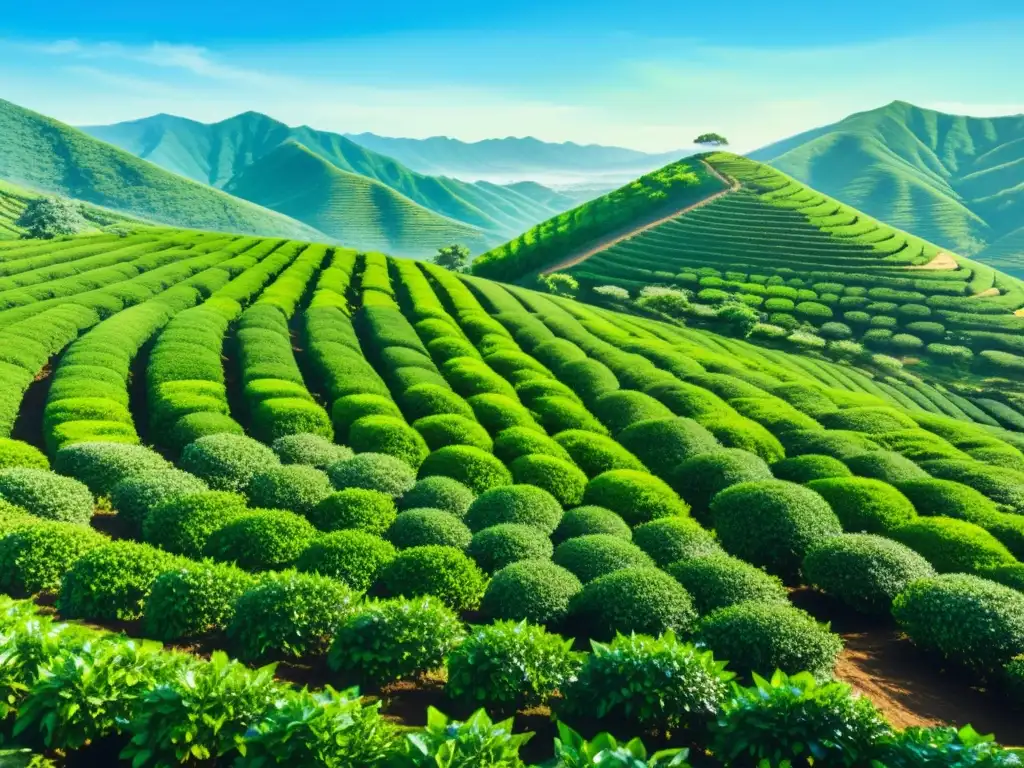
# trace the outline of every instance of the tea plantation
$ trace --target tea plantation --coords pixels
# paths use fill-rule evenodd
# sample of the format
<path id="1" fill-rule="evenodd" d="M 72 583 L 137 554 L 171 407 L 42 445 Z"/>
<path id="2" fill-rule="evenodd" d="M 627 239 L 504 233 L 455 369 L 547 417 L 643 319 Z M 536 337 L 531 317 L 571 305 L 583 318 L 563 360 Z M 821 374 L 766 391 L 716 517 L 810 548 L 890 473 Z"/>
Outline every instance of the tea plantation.
<path id="1" fill-rule="evenodd" d="M 1016 704 L 1024 693 L 1024 434 L 1006 428 L 981 405 L 909 373 L 884 379 L 865 370 L 455 273 L 428 264 L 295 241 L 142 228 L 132 234 L 0 243 L 0 592 L 1 716 L 11 765 L 262 766 L 517 766 L 1020 765 L 1020 757 L 967 728 L 893 728 L 873 703 L 833 677 L 842 638 L 789 601 L 792 588 L 813 587 L 854 612 L 894 620 L 934 670 L 971 674 L 997 702 Z M 960 278 L 895 277 L 902 263 L 928 261 L 927 245 L 905 243 L 893 267 L 864 273 L 915 282 L 924 307 Z M 722 200 L 765 210 L 766 223 L 799 216 L 744 190 Z M 526 713 L 532 726 L 552 716 L 559 726 L 531 739 L 508 719 Z M 807 265 L 818 264 L 815 237 L 807 236 Z M 842 252 L 876 248 L 861 237 Z M 843 271 L 841 292 L 861 278 Z"/>

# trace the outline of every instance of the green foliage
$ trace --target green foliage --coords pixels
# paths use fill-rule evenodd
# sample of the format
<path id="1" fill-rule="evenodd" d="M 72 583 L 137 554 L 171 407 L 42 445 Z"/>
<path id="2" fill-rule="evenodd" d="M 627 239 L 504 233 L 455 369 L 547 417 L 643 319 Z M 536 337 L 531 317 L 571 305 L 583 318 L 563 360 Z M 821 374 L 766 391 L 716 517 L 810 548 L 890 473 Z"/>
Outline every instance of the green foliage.
<path id="1" fill-rule="evenodd" d="M 420 675 L 441 667 L 445 657 L 464 637 L 463 625 L 458 615 L 435 598 L 427 596 L 409 600 L 388 600 L 364 603 L 355 607 L 337 626 L 328 657 L 329 666 L 344 678 L 365 685 L 376 686 Z"/>
<path id="2" fill-rule="evenodd" d="M 860 477 L 819 479 L 807 483 L 807 487 L 819 494 L 826 500 L 839 520 L 844 530 L 855 533 L 860 532 L 890 535 L 898 528 L 914 520 L 917 514 L 912 503 L 894 487 L 880 480 Z"/>
<path id="3" fill-rule="evenodd" d="M 87 221 L 83 218 L 80 204 L 66 198 L 46 196 L 30 199 L 15 224 L 25 231 L 25 237 L 36 239 L 51 239 L 58 237 L 77 234 L 87 228 Z"/>
<path id="4" fill-rule="evenodd" d="M 512 427 L 499 433 L 495 438 L 493 447 L 494 453 L 500 460 L 509 465 L 516 459 L 522 456 L 533 454 L 545 455 L 571 462 L 571 458 L 566 450 L 553 439 L 532 429 L 521 427 Z"/>
<path id="5" fill-rule="evenodd" d="M 716 554 L 722 551 L 713 534 L 703 528 L 695 520 L 681 516 L 668 516 L 637 526 L 632 533 L 633 542 L 651 557 L 655 564 L 663 568 L 679 560 Z"/>
<path id="6" fill-rule="evenodd" d="M 719 442 L 709 431 L 695 421 L 687 418 L 678 417 L 646 420 L 634 423 L 619 434 L 618 440 L 624 448 L 638 457 L 652 473 L 663 479 L 670 478 L 676 466 L 687 459 L 719 448 Z"/>
<path id="7" fill-rule="evenodd" d="M 179 463 L 180 468 L 202 478 L 213 490 L 244 491 L 257 472 L 279 463 L 277 456 L 271 448 L 248 437 L 229 434 L 218 434 L 202 437 L 184 448 Z"/>
<path id="8" fill-rule="evenodd" d="M 320 531 L 333 531 L 355 529 L 380 536 L 387 532 L 397 515 L 395 503 L 390 494 L 386 492 L 358 487 L 350 487 L 331 494 L 318 503 L 308 514 L 308 518 Z"/>
<path id="9" fill-rule="evenodd" d="M 261 471 L 254 475 L 245 490 L 250 501 L 254 506 L 273 509 L 281 509 L 307 515 L 321 502 L 331 494 L 333 489 L 330 481 L 325 473 L 311 466 L 293 464 L 273 467 Z"/>
<path id="10" fill-rule="evenodd" d="M 669 630 L 682 633 L 691 629 L 696 619 L 691 597 L 672 577 L 657 569 L 649 567 L 634 567 L 618 570 L 595 579 L 571 600 L 570 611 L 572 620 L 587 631 L 587 635 L 598 640 L 611 638 L 617 633 L 639 633 L 657 635 Z"/>
<path id="11" fill-rule="evenodd" d="M 366 416 L 375 415 L 393 416 L 400 419 L 402 414 L 395 402 L 388 397 L 379 394 L 365 393 L 355 393 L 346 395 L 336 400 L 332 407 L 332 419 L 338 440 L 347 440 L 351 425 L 356 421 Z M 339 460 L 349 457 L 340 457 Z"/>
<path id="12" fill-rule="evenodd" d="M 553 550 L 552 543 L 545 532 L 531 525 L 518 523 L 501 523 L 481 529 L 473 536 L 468 548 L 468 553 L 485 572 L 491 574 L 514 562 L 526 560 L 542 560 L 551 558 Z"/>
<path id="13" fill-rule="evenodd" d="M 890 734 L 890 728 L 868 698 L 853 695 L 850 686 L 836 682 L 819 682 L 813 675 L 805 673 L 787 675 L 777 670 L 769 680 L 755 675 L 752 688 L 736 688 L 734 695 L 725 701 L 715 724 L 714 754 L 727 765 L 747 760 L 759 764 L 858 766 L 868 764 L 876 744 Z"/>
<path id="14" fill-rule="evenodd" d="M 975 576 L 953 573 L 913 582 L 895 600 L 892 611 L 894 618 L 915 644 L 983 674 L 993 674 L 1012 658 L 1024 651 L 1024 594 L 1005 586 Z"/>
<path id="15" fill-rule="evenodd" d="M 297 558 L 296 566 L 299 571 L 320 574 L 342 582 L 354 590 L 364 591 L 370 588 L 386 565 L 394 559 L 396 551 L 392 544 L 376 536 L 361 530 L 342 530 L 320 536 L 312 541 Z"/>
<path id="16" fill-rule="evenodd" d="M 358 596 L 342 583 L 322 575 L 293 571 L 265 575 L 239 597 L 235 604 L 234 614 L 227 628 L 228 637 L 241 659 L 251 662 L 266 658 L 279 656 L 297 658 L 326 652 L 337 626 L 351 610 Z"/>
<path id="17" fill-rule="evenodd" d="M 587 583 L 599 577 L 624 568 L 645 567 L 652 567 L 655 563 L 645 552 L 625 538 L 609 534 L 591 534 L 567 539 L 555 549 L 553 557 L 555 563 L 573 573 L 582 583 Z"/>
<path id="18" fill-rule="evenodd" d="M 471 530 L 475 532 L 501 523 L 514 523 L 533 526 L 546 535 L 551 533 L 557 528 L 562 516 L 562 508 L 558 501 L 547 491 L 532 485 L 521 484 L 497 487 L 484 491 L 473 501 L 466 514 L 466 522 Z"/>
<path id="19" fill-rule="evenodd" d="M 446 546 L 431 545 L 414 547 L 400 551 L 397 555 L 383 570 L 380 576 L 380 583 L 390 595 L 408 597 L 433 596 L 457 610 L 469 610 L 478 606 L 483 595 L 485 586 L 485 577 L 476 564 L 459 549 Z"/>
<path id="20" fill-rule="evenodd" d="M 846 461 L 846 465 L 858 476 L 872 478 L 896 485 L 904 481 L 923 479 L 928 477 L 927 473 L 911 460 L 898 453 L 890 451 L 875 451 L 849 457 Z"/>
<path id="21" fill-rule="evenodd" d="M 46 470 L 50 468 L 49 461 L 43 453 L 33 446 L 21 441 L 5 438 L 0 438 L 0 469 L 17 467 Z"/>
<path id="22" fill-rule="evenodd" d="M 735 448 L 727 448 L 691 457 L 675 468 L 669 481 L 674 490 L 690 505 L 692 513 L 700 519 L 707 519 L 711 499 L 719 492 L 738 483 L 773 479 L 772 471 L 762 458 L 751 452 Z"/>
<path id="23" fill-rule="evenodd" d="M 388 531 L 387 536 L 391 543 L 400 550 L 416 546 L 437 545 L 449 546 L 464 550 L 469 546 L 473 534 L 463 521 L 456 516 L 438 509 L 410 509 L 398 514 Z"/>
<path id="24" fill-rule="evenodd" d="M 582 502 L 588 477 L 571 462 L 553 456 L 541 454 L 527 454 L 516 459 L 508 465 L 515 482 L 519 485 L 535 486 L 553 497 L 560 506 L 572 506 Z"/>
<path id="25" fill-rule="evenodd" d="M 0 498 L 25 510 L 38 517 L 54 521 L 86 525 L 92 517 L 94 504 L 92 493 L 83 483 L 47 470 L 15 467 L 0 470 Z"/>
<path id="26" fill-rule="evenodd" d="M 818 479 L 851 477 L 852 473 L 845 463 L 837 458 L 827 455 L 806 454 L 792 457 L 774 463 L 771 467 L 773 473 L 777 479 L 798 483 L 805 483 Z"/>
<path id="27" fill-rule="evenodd" d="M 787 604 L 743 602 L 713 612 L 702 620 L 697 629 L 697 638 L 713 651 L 718 658 L 728 659 L 731 668 L 748 679 L 752 673 L 763 674 L 779 669 L 790 674 L 806 671 L 819 680 L 830 680 L 837 657 L 842 649 L 842 640 L 824 625 L 820 625 L 808 614 Z"/>
<path id="28" fill-rule="evenodd" d="M 329 466 L 327 472 L 334 487 L 341 489 L 357 488 L 382 492 L 394 497 L 400 497 L 414 486 L 416 481 L 415 471 L 404 461 L 389 455 L 374 453 L 364 453 Z"/>
<path id="29" fill-rule="evenodd" d="M 458 244 L 453 244 L 437 248 L 437 252 L 433 257 L 432 262 L 440 267 L 455 272 L 461 272 L 466 270 L 471 255 L 469 249 L 462 245 Z"/>
<path id="30" fill-rule="evenodd" d="M 877 750 L 879 762 L 890 768 L 916 768 L 920 766 L 952 766 L 956 768 L 1007 768 L 1020 764 L 1019 755 L 996 744 L 993 737 L 980 735 L 968 724 L 960 729 L 942 726 L 929 728 L 909 727 L 893 735 L 882 742 Z"/>
<path id="31" fill-rule="evenodd" d="M 406 492 L 398 501 L 399 508 L 405 510 L 423 508 L 440 509 L 462 519 L 465 515 L 475 497 L 474 492 L 458 481 L 444 476 L 430 476 L 416 482 L 412 489 Z"/>
<path id="32" fill-rule="evenodd" d="M 357 453 L 372 453 L 392 456 L 403 461 L 415 470 L 430 451 L 421 434 L 397 417 L 383 415 L 363 416 L 352 424 L 349 433 L 348 442 Z"/>
<path id="33" fill-rule="evenodd" d="M 471 628 L 465 640 L 450 651 L 447 657 L 448 680 L 445 690 L 451 699 L 473 705 L 481 705 L 496 711 L 513 712 L 529 707 L 545 704 L 551 696 L 574 678 L 580 665 L 582 655 L 571 651 L 572 640 L 567 640 L 526 622 L 499 621 L 489 625 Z"/>
<path id="34" fill-rule="evenodd" d="M 143 539 L 148 543 L 172 553 L 195 559 L 200 557 L 211 534 L 232 519 L 247 511 L 245 498 L 237 494 L 221 491 L 208 491 L 171 499 L 151 508 L 143 523 Z"/>
<path id="35" fill-rule="evenodd" d="M 618 513 L 628 524 L 635 526 L 658 518 L 676 515 L 685 515 L 688 511 L 687 506 L 663 480 L 641 471 L 626 469 L 617 469 L 604 472 L 591 480 L 587 485 L 583 499 L 584 504 L 600 506 Z"/>
<path id="36" fill-rule="evenodd" d="M 443 765 L 455 768 L 526 768 L 519 757 L 520 748 L 532 737 L 532 733 L 512 734 L 512 719 L 494 724 L 482 709 L 477 711 L 464 722 L 453 721 L 432 707 L 428 707 L 426 729 L 406 735 L 405 747 L 400 764 L 412 768 L 432 768 Z"/>
<path id="37" fill-rule="evenodd" d="M 725 550 L 786 580 L 795 579 L 808 548 L 814 543 L 843 532 L 839 520 L 822 497 L 810 489 L 785 481 L 774 480 L 738 484 L 719 493 L 713 500 L 711 506 L 714 527 Z"/>
<path id="38" fill-rule="evenodd" d="M 744 561 L 721 552 L 677 560 L 666 569 L 689 593 L 699 614 L 704 615 L 717 609 L 748 602 L 768 604 L 784 604 L 788 602 L 788 594 L 780 579 L 770 575 Z"/>
<path id="39" fill-rule="evenodd" d="M 488 584 L 481 605 L 483 615 L 493 619 L 525 620 L 534 623 L 552 626 L 562 623 L 568 612 L 571 599 L 583 588 L 579 579 L 569 571 L 547 560 L 523 560 L 506 566 L 496 573 Z"/>
<path id="40" fill-rule="evenodd" d="M 463 484 L 476 494 L 480 494 L 489 489 L 512 484 L 511 474 L 499 460 L 492 455 L 474 447 L 458 445 L 445 447 L 431 453 L 420 466 L 419 479 L 434 476 L 448 477 Z"/>
<path id="41" fill-rule="evenodd" d="M 304 433 L 281 436 L 273 442 L 272 447 L 283 464 L 288 465 L 294 464 L 311 466 L 324 471 L 328 466 L 352 457 L 352 451 L 346 447 L 335 443 L 320 435 Z"/>
<path id="42" fill-rule="evenodd" d="M 166 642 L 201 636 L 213 631 L 224 631 L 233 617 L 236 600 L 257 581 L 254 576 L 233 566 L 207 562 L 193 563 L 163 572 L 155 580 L 144 607 L 144 626 L 148 635 Z"/>
<path id="43" fill-rule="evenodd" d="M 111 505 L 117 510 L 119 518 L 125 520 L 133 530 L 140 530 L 151 509 L 167 503 L 173 503 L 180 498 L 207 491 L 208 487 L 204 481 L 188 473 L 174 469 L 161 469 L 157 470 L 146 470 L 129 476 L 119 482 L 110 492 Z"/>
<path id="44" fill-rule="evenodd" d="M 52 592 L 59 589 L 63 577 L 76 561 L 86 553 L 106 543 L 106 536 L 74 524 L 54 522 L 41 523 L 18 528 L 0 538 L 0 586 L 6 594 L 29 596 L 41 592 Z"/>
<path id="45" fill-rule="evenodd" d="M 573 297 L 579 292 L 579 284 L 577 280 L 570 275 L 565 273 L 540 274 L 537 281 L 539 289 L 558 296 Z"/>
<path id="46" fill-rule="evenodd" d="M 662 750 L 650 755 L 641 740 L 637 737 L 622 745 L 610 733 L 602 732 L 589 741 L 563 723 L 557 722 L 559 736 L 555 740 L 555 751 L 558 768 L 590 768 L 594 766 L 601 768 L 687 768 L 688 749 L 672 749 Z"/>
<path id="47" fill-rule="evenodd" d="M 908 547 L 890 539 L 870 534 L 843 534 L 812 545 L 804 560 L 803 572 L 806 582 L 863 613 L 886 615 L 890 612 L 894 599 L 916 580 L 934 576 L 935 572 L 927 560 Z"/>
<path id="48" fill-rule="evenodd" d="M 924 517 L 910 523 L 892 532 L 892 537 L 906 545 L 926 559 L 940 573 L 977 573 L 985 568 L 1015 562 L 1015 558 L 999 540 L 979 526 L 965 521 L 948 518 Z"/>
<path id="49" fill-rule="evenodd" d="M 221 562 L 234 563 L 239 567 L 248 571 L 274 570 L 290 566 L 318 533 L 312 524 L 300 516 L 290 512 L 275 510 L 254 510 L 235 517 L 211 533 L 204 548 L 205 555 Z"/>
<path id="50" fill-rule="evenodd" d="M 992 466 L 973 460 L 947 459 L 936 459 L 921 462 L 922 468 L 935 478 L 959 482 L 974 488 L 997 503 L 1006 511 L 1024 514 L 1024 475 L 1002 467 Z"/>
<path id="51" fill-rule="evenodd" d="M 556 545 L 569 539 L 591 534 L 603 534 L 612 535 L 629 541 L 632 537 L 631 529 L 619 515 L 605 508 L 591 505 L 587 505 L 568 510 L 563 515 L 558 527 L 552 535 L 552 539 Z"/>
<path id="52" fill-rule="evenodd" d="M 614 469 L 628 469 L 642 471 L 647 470 L 639 459 L 617 442 L 608 437 L 583 430 L 567 430 L 556 435 L 555 439 L 569 454 L 573 462 L 590 478 Z"/>

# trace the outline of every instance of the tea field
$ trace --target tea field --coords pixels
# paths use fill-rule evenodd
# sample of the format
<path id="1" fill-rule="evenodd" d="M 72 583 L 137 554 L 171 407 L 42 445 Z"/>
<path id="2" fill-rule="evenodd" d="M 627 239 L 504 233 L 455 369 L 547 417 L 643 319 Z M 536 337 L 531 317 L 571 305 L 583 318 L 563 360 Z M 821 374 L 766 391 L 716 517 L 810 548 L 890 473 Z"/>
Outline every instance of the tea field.
<path id="1" fill-rule="evenodd" d="M 1020 765 L 1019 756 L 965 726 L 894 729 L 873 702 L 833 677 L 843 639 L 790 600 L 794 590 L 813 589 L 850 614 L 899 628 L 934 675 L 962 676 L 1000 707 L 1018 706 L 1024 690 L 1024 434 L 986 405 L 912 373 L 880 377 L 870 371 L 387 256 L 286 240 L 141 227 L 130 234 L 0 243 L 0 588 L 10 598 L 0 608 L 3 737 L 12 765 L 259 766 L 431 766 Z M 869 243 L 860 236 L 841 251 L 865 262 L 865 274 L 917 282 L 918 306 L 963 315 L 928 303 L 960 280 L 867 269 Z M 797 215 L 744 190 L 722 200 L 763 210 L 766 225 Z M 907 242 L 905 263 L 928 261 L 930 252 Z M 806 263 L 819 265 L 816 237 L 807 235 Z M 842 272 L 842 293 L 860 277 Z"/>

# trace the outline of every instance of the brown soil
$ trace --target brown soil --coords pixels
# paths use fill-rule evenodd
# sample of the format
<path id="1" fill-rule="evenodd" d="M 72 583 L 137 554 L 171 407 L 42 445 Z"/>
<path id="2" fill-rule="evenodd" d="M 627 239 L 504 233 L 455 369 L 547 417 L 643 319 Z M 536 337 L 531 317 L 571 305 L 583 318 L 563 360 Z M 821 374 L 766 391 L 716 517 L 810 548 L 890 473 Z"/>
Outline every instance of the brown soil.
<path id="1" fill-rule="evenodd" d="M 724 183 L 728 187 L 701 200 L 677 210 L 656 220 L 647 223 L 623 233 L 608 236 L 596 242 L 589 245 L 584 249 L 541 271 L 545 275 L 572 267 L 599 253 L 621 242 L 629 239 L 643 232 L 666 223 L 682 215 L 712 202 L 739 189 L 740 185 L 738 181 L 728 179 L 705 161 L 701 161 L 712 174 Z"/>
<path id="2" fill-rule="evenodd" d="M 975 294 L 974 293 L 974 297 L 985 297 L 996 296 L 1000 295 L 999 289 L 995 287 L 990 288 Z"/>
<path id="3" fill-rule="evenodd" d="M 941 251 L 931 261 L 923 265 L 910 265 L 905 268 L 909 270 L 957 270 L 959 266 L 952 255 L 947 252 Z"/>

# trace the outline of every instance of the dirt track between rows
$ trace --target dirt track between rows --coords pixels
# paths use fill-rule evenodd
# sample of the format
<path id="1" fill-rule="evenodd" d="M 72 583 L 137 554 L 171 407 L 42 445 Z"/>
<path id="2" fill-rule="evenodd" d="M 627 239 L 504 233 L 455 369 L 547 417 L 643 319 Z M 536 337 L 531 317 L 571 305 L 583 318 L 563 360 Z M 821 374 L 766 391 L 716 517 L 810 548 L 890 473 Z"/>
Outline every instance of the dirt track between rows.
<path id="1" fill-rule="evenodd" d="M 958 264 L 952 255 L 945 251 L 941 251 L 930 261 L 926 264 L 922 265 L 910 265 L 905 268 L 909 270 L 942 270 L 951 271 L 959 268 Z"/>

